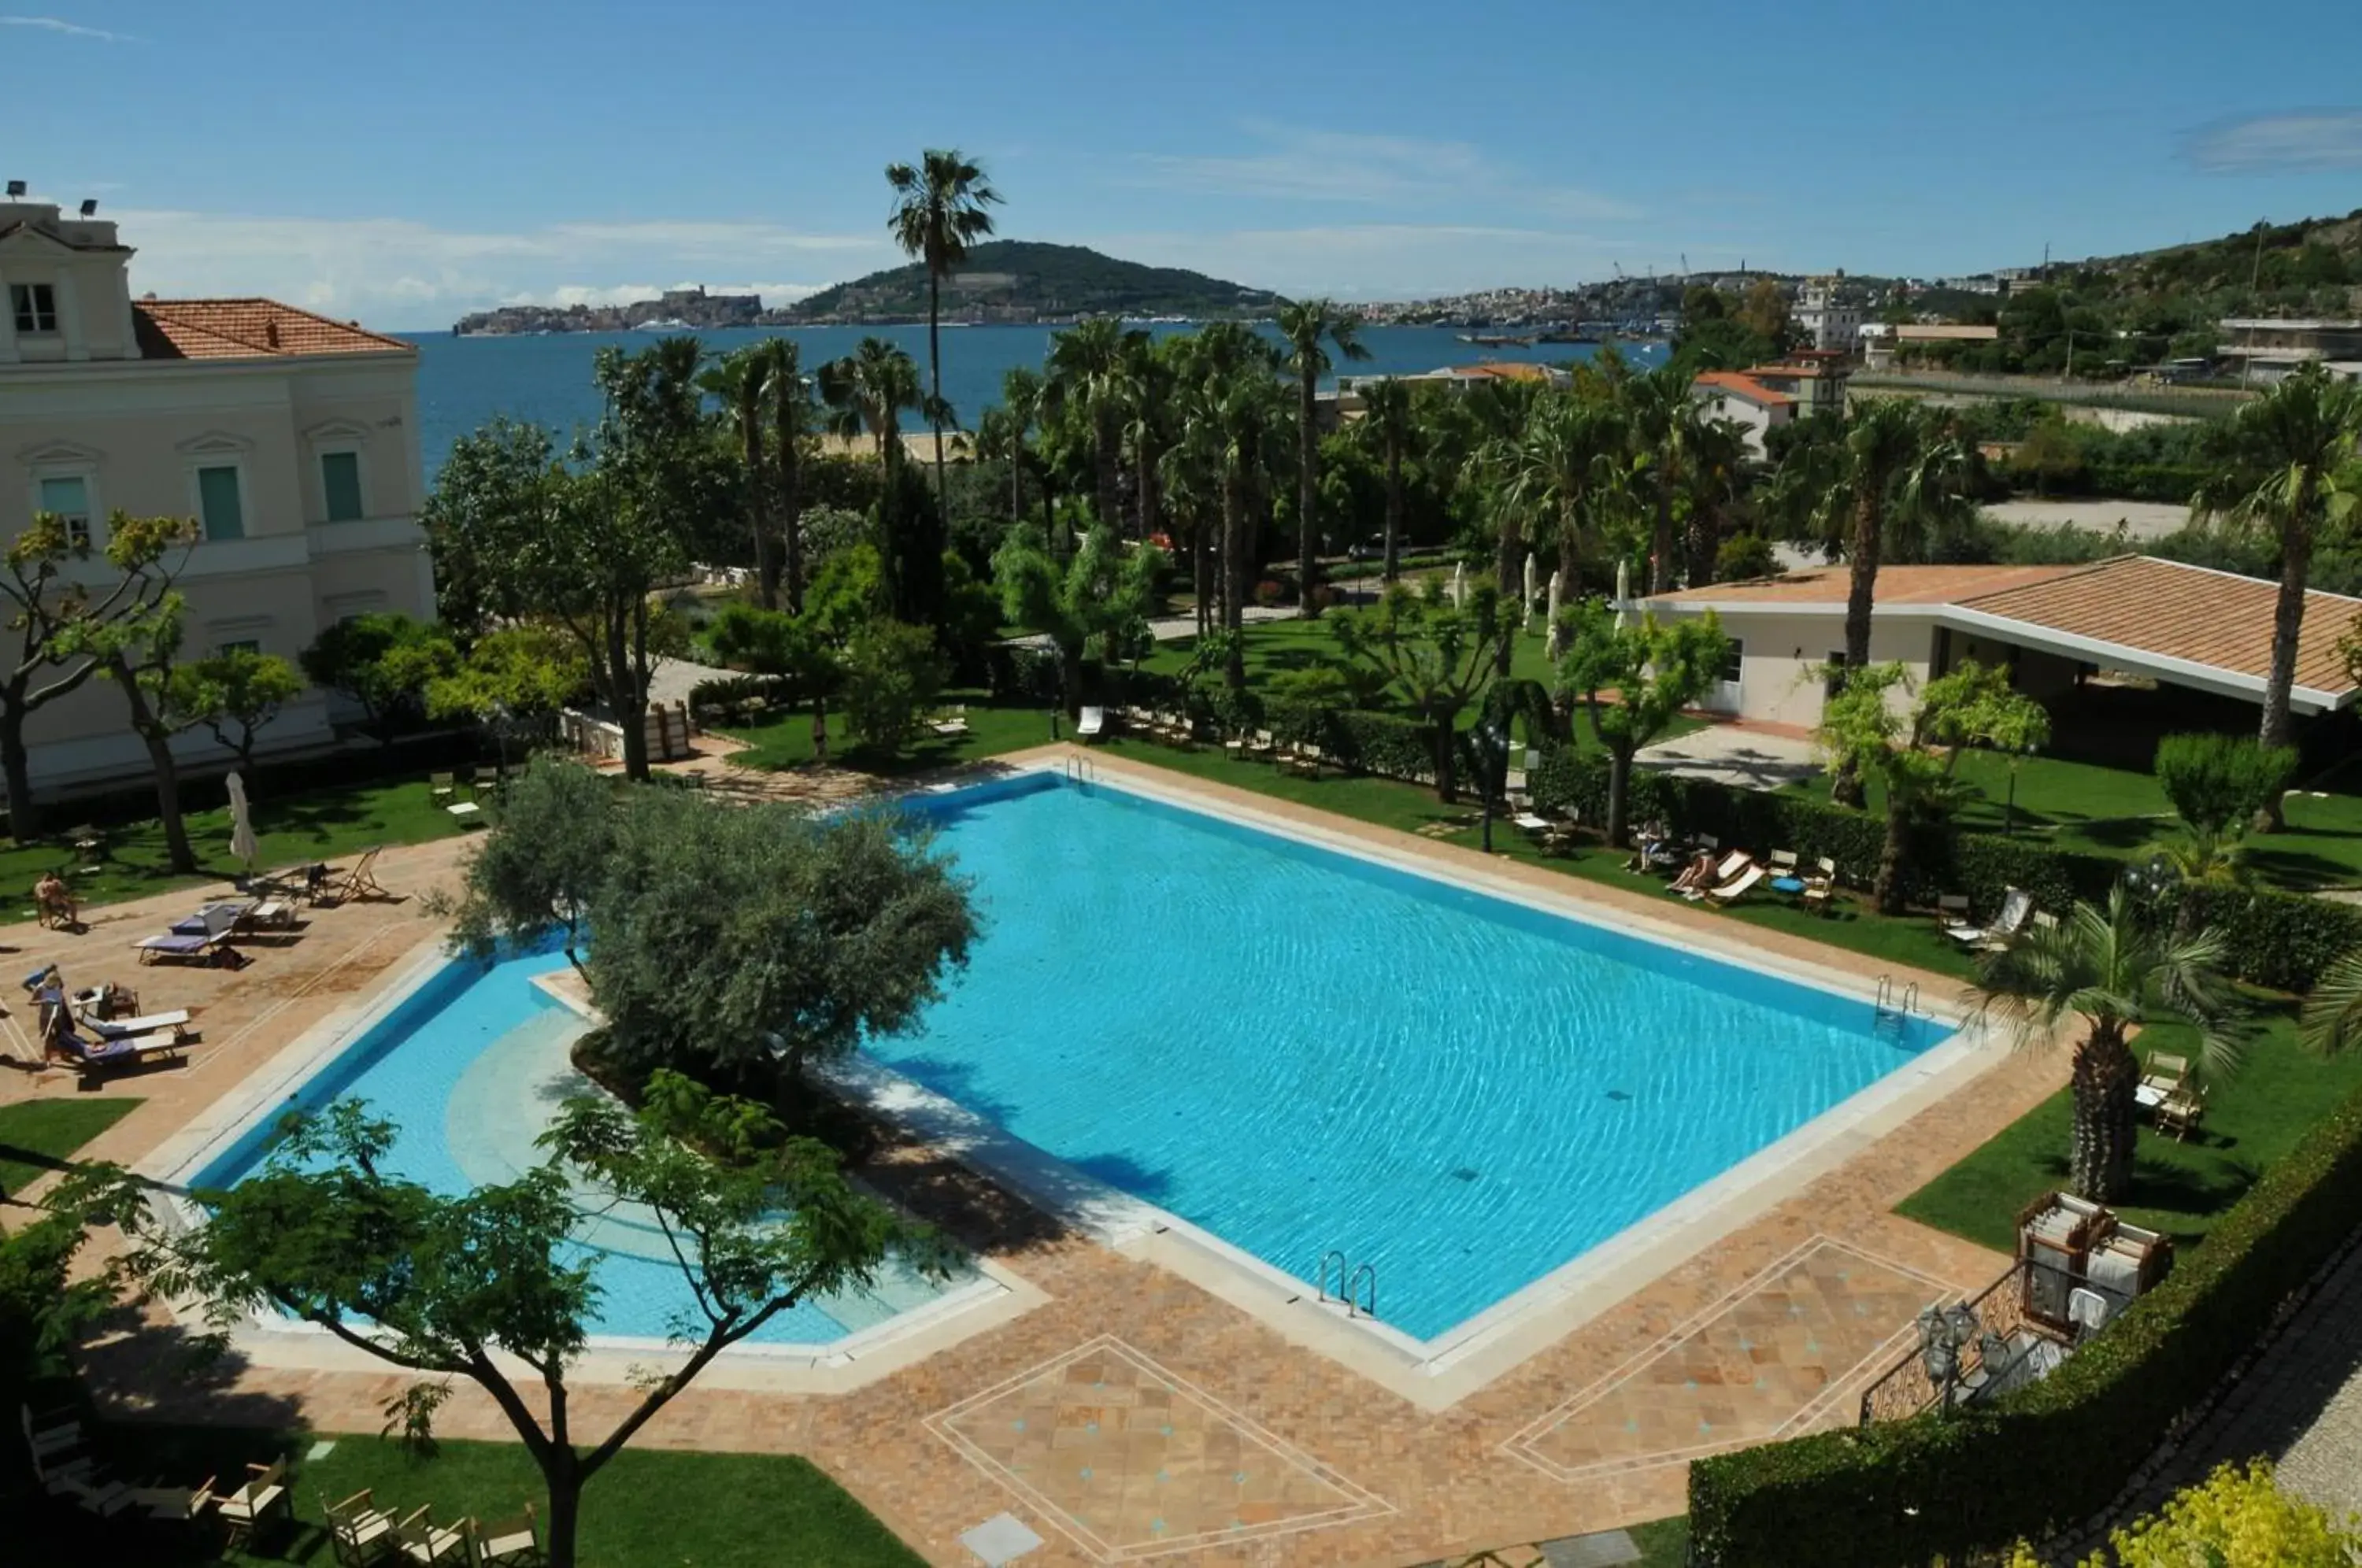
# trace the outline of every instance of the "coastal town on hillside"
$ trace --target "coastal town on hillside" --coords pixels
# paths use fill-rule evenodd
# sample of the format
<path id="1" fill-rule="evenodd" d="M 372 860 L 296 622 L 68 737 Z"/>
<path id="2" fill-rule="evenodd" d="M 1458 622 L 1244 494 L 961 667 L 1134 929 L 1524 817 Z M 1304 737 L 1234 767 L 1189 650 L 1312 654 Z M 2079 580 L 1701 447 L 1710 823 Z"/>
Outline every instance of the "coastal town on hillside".
<path id="1" fill-rule="evenodd" d="M 1189 64 L 1308 66 L 1211 11 L 1153 44 L 1105 7 L 1057 39 L 926 6 L 889 18 L 738 11 L 731 54 L 767 65 L 804 50 L 791 162 L 767 145 L 782 91 L 700 57 L 692 127 L 638 105 L 616 143 L 619 59 L 654 83 L 674 31 L 587 8 L 494 94 L 444 88 L 500 52 L 499 17 L 307 16 L 299 58 L 273 29 L 0 16 L 12 55 L 79 61 L 69 97 L 25 97 L 45 126 L 78 112 L 74 164 L 0 185 L 0 942 L 17 965 L 0 1017 L 0 1565 L 10 1568 L 2362 1568 L 2362 211 L 2242 224 L 2256 170 L 2339 168 L 2362 116 L 2327 109 L 2192 132 L 2180 166 L 2103 212 L 2089 189 L 2147 149 L 2045 172 L 2087 117 L 1995 118 L 1976 148 L 2028 208 L 2006 224 L 1948 184 L 1936 233 L 1847 146 L 1815 146 L 1804 195 L 1704 207 L 1644 130 L 1736 125 L 1642 81 L 1629 107 L 1554 94 L 1518 141 L 1625 134 L 1660 208 L 1527 178 L 1473 104 L 1334 71 L 1358 102 L 1411 103 L 1468 141 L 1290 128 Z M 654 169 L 692 192 L 709 164 L 781 215 L 591 222 Z M 274 219 L 263 139 L 371 215 L 397 172 L 427 218 Z M 1798 20 L 1732 17 L 1695 68 L 1783 81 Z M 2179 93 L 2164 28 L 2128 77 L 2083 34 L 2088 102 Z M 1003 150 L 918 145 L 886 61 Z M 1062 169 L 1109 246 L 1266 276 L 1251 282 L 1055 241 Z M 1123 156 L 1130 101 L 1155 96 L 1205 148 Z M 1416 280 L 1394 303 L 1264 287 L 1319 272 Z M 369 131 L 381 107 L 504 152 L 473 175 L 432 137 Z M 1514 254 L 1609 277 L 1449 291 Z M 156 102 L 207 174 L 112 135 Z M 1913 120 L 1872 75 L 1842 105 L 1859 135 Z M 822 276 L 812 255 L 861 258 L 824 288 L 607 280 Z M 1929 58 L 1893 18 L 1847 35 L 1862 59 Z M 2179 71 L 2257 77 L 2230 44 Z M 1518 76 L 1487 30 L 1485 95 Z"/>

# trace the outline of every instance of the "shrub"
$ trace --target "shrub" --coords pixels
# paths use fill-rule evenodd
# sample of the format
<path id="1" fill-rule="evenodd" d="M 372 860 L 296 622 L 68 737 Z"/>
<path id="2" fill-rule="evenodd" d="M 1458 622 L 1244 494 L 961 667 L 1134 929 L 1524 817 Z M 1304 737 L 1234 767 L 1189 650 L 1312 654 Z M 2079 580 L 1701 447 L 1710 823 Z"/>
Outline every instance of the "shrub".
<path id="1" fill-rule="evenodd" d="M 1759 535 L 1742 532 L 1724 540 L 1717 549 L 1713 569 L 1716 582 L 1727 582 L 1772 576 L 1778 571 L 1777 558 L 1770 544 Z"/>
<path id="2" fill-rule="evenodd" d="M 931 629 L 880 618 L 866 623 L 854 633 L 846 649 L 841 698 L 851 731 L 866 745 L 887 753 L 899 752 L 942 689 L 946 673 Z"/>
<path id="3" fill-rule="evenodd" d="M 1054 649 L 1032 646 L 999 644 L 988 650 L 985 660 L 986 684 L 996 698 L 1043 704 L 1056 701 L 1061 689 L 1060 657 Z"/>
<path id="4" fill-rule="evenodd" d="M 687 696 L 690 707 L 701 720 L 711 715 L 758 705 L 770 706 L 785 701 L 789 683 L 778 676 L 745 674 L 709 678 L 693 684 Z"/>
<path id="5" fill-rule="evenodd" d="M 2200 733 L 2166 735 L 2158 742 L 2154 768 L 2162 788 L 2187 825 L 2206 834 L 2241 827 L 2286 790 L 2298 764 L 2293 747 L 2265 747 L 2255 737 Z"/>
<path id="6" fill-rule="evenodd" d="M 2085 1518 L 2105 1505 L 2202 1391 L 2213 1387 L 2268 1326 L 2286 1302 L 2350 1236 L 2362 1193 L 2362 1093 L 2338 1107 L 2257 1182 L 2178 1269 L 2046 1379 L 1985 1408 L 1820 1434 L 1693 1462 L 1690 1483 L 1693 1562 L 1710 1568 L 1817 1568 L 1835 1563 L 1918 1563 L 1999 1549 Z"/>
<path id="7" fill-rule="evenodd" d="M 1254 590 L 1254 601 L 1259 606 L 1271 607 L 1279 605 L 1286 602 L 1286 591 L 1281 583 L 1275 580 L 1266 579 L 1257 583 Z"/>
<path id="8" fill-rule="evenodd" d="M 2193 1563 L 2221 1564 L 2221 1568 L 2349 1568 L 2362 1558 L 2362 1535 L 2338 1526 L 2322 1507 L 2280 1490 L 2269 1462 L 2257 1460 L 2244 1471 L 2232 1463 L 2220 1465 L 2205 1481 L 2175 1493 L 2160 1511 L 2113 1533 L 2113 1552 L 2094 1551 L 2080 1568 L 2181 1568 Z M 2039 1559 L 2023 1544 L 2011 1560 L 2010 1568 L 2040 1568 Z"/>

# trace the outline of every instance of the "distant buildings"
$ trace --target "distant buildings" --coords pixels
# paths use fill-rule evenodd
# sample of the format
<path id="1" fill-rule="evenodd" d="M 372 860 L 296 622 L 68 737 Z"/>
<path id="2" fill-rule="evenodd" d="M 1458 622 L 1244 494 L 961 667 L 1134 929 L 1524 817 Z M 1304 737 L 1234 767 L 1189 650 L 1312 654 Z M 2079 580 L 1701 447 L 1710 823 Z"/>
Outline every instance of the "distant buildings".
<path id="1" fill-rule="evenodd" d="M 193 517 L 201 533 L 178 577 L 186 605 L 183 657 L 192 659 L 241 647 L 293 658 L 327 624 L 373 611 L 434 616 L 433 573 L 416 517 L 424 488 L 415 399 L 417 352 L 410 344 L 271 301 L 253 298 L 167 301 L 130 295 L 127 248 L 112 222 L 63 216 L 54 204 L 8 201 L 0 209 L 0 539 L 14 539 L 39 512 L 59 515 L 94 554 L 66 569 L 71 579 L 97 585 L 115 576 L 101 558 L 110 513 Z M 35 712 L 28 726 L 34 784 L 44 789 L 147 774 L 145 752 L 126 723 L 122 693 L 97 679 Z M 266 750 L 330 742 L 330 699 L 311 690 L 260 733 Z M 226 755 L 202 728 L 178 736 L 175 748 L 198 759 Z"/>
<path id="2" fill-rule="evenodd" d="M 1816 350 L 1852 353 L 1866 313 L 1859 303 L 1843 298 L 1840 282 L 1835 278 L 1813 278 L 1802 285 L 1793 318 L 1807 347 Z"/>
<path id="3" fill-rule="evenodd" d="M 1745 426 L 1749 454 L 1759 458 L 1767 456 L 1765 436 L 1769 430 L 1793 423 L 1797 414 L 1797 399 L 1790 393 L 1775 391 L 1746 373 L 1711 370 L 1695 377 L 1691 395 L 1711 417 L 1731 421 Z"/>
<path id="4" fill-rule="evenodd" d="M 1740 374 L 1766 390 L 1793 398 L 1798 417 L 1827 414 L 1842 415 L 1846 407 L 1846 382 L 1851 373 L 1849 353 L 1839 350 L 1805 349 L 1795 352 L 1780 362 L 1749 367 Z"/>
<path id="5" fill-rule="evenodd" d="M 2248 381 L 2277 382 L 2306 362 L 2319 361 L 2347 379 L 2362 379 L 2362 320 L 2230 318 L 2218 322 L 2218 352 L 2224 372 Z"/>
<path id="6" fill-rule="evenodd" d="M 756 326 L 766 319 L 760 296 L 754 294 L 711 294 L 701 286 L 666 291 L 657 298 L 613 306 L 513 304 L 461 317 L 452 329 L 455 336 L 489 336 L 645 329 L 712 329 Z"/>
<path id="7" fill-rule="evenodd" d="M 1957 341 L 1990 342 L 1998 338 L 1998 327 L 1991 325 L 1912 323 L 1897 325 L 1871 322 L 1859 327 L 1859 340 L 1866 370 L 1882 370 L 1891 367 L 1899 350 L 1912 346 Z"/>
<path id="8" fill-rule="evenodd" d="M 1398 380 L 1413 386 L 1441 385 L 1463 392 L 1473 386 L 1503 381 L 1533 381 L 1554 387 L 1571 386 L 1573 378 L 1563 370 L 1537 363 L 1487 361 L 1439 369 L 1425 372 L 1392 375 L 1349 375 L 1340 377 L 1337 389 L 1316 394 L 1317 417 L 1323 428 L 1333 428 L 1341 422 L 1360 417 L 1366 406 L 1361 390 L 1375 382 Z"/>

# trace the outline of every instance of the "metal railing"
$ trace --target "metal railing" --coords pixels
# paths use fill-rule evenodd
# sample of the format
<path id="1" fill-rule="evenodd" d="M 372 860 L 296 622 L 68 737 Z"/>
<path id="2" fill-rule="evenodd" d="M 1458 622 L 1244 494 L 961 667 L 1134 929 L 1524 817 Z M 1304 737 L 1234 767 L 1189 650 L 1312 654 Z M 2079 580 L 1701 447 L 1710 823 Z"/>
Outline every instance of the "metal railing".
<path id="1" fill-rule="evenodd" d="M 1977 1294 L 1959 1304 L 1974 1320 L 1975 1331 L 1958 1351 L 1950 1377 L 1940 1382 L 1929 1367 L 1924 1349 L 1915 1347 L 1866 1387 L 1860 1400 L 1860 1425 L 1910 1417 L 1957 1396 L 1959 1387 L 1980 1386 L 1981 1375 L 2000 1369 L 1983 1366 L 1989 1339 L 2007 1344 L 2029 1326 L 2025 1312 L 2026 1264 L 2022 1262 L 2014 1264 Z"/>

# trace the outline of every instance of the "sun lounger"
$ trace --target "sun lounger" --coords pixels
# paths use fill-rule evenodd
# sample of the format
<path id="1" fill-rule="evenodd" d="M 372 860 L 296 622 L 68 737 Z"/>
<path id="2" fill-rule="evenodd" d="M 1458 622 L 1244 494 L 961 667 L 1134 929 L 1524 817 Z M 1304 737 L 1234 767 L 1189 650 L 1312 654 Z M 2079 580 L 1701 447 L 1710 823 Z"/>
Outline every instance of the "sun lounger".
<path id="1" fill-rule="evenodd" d="M 1511 820 L 1514 825 L 1530 834 L 1539 834 L 1545 833 L 1555 825 L 1551 820 L 1527 809 L 1513 816 Z"/>
<path id="2" fill-rule="evenodd" d="M 134 944 L 140 963 L 178 962 L 220 964 L 233 962 L 234 950 L 223 945 L 224 937 L 198 935 L 163 934 L 144 938 Z"/>
<path id="3" fill-rule="evenodd" d="M 2011 888 L 2006 890 L 2001 909 L 1990 926 L 1979 927 L 1962 919 L 1947 921 L 1944 933 L 1954 941 L 1973 948 L 1989 948 L 2004 945 L 2018 934 L 2033 912 L 2032 897 L 2024 889 Z"/>
<path id="4" fill-rule="evenodd" d="M 1720 905 L 1727 906 L 1735 902 L 1765 878 L 1767 872 L 1765 867 L 1750 863 L 1733 879 L 1716 887 L 1707 889 L 1704 897 Z"/>
<path id="5" fill-rule="evenodd" d="M 1086 706 L 1080 709 L 1076 727 L 1076 734 L 1078 740 L 1086 743 L 1101 738 L 1106 733 L 1106 712 L 1104 707 Z"/>
<path id="6" fill-rule="evenodd" d="M 172 934 L 217 938 L 233 931 L 257 906 L 252 900 L 221 900 L 204 905 L 194 914 L 174 922 L 170 929 Z"/>
<path id="7" fill-rule="evenodd" d="M 67 1028 L 52 1038 L 52 1049 L 65 1056 L 85 1077 L 120 1066 L 138 1065 L 159 1059 L 179 1059 L 187 1043 L 179 1030 L 160 1031 L 138 1036 L 90 1041 Z"/>
<path id="8" fill-rule="evenodd" d="M 85 1015 L 80 1020 L 83 1028 L 105 1043 L 157 1034 L 169 1034 L 176 1038 L 185 1038 L 192 1015 L 186 1009 L 118 1019 L 97 1019 Z"/>
<path id="9" fill-rule="evenodd" d="M 1264 729 L 1257 729 L 1247 749 L 1249 756 L 1268 759 L 1275 754 L 1276 748 L 1275 738 L 1271 731 Z"/>

